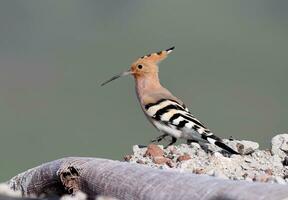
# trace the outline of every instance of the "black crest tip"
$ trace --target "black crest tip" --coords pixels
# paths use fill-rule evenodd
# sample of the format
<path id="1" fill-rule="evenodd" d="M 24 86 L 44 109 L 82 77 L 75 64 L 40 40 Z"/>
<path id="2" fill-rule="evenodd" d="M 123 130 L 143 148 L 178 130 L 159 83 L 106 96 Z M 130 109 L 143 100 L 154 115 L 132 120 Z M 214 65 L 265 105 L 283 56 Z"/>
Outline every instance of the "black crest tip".
<path id="1" fill-rule="evenodd" d="M 166 51 L 168 54 L 172 52 L 175 48 L 175 46 L 171 46 L 173 47 L 166 49 Z"/>

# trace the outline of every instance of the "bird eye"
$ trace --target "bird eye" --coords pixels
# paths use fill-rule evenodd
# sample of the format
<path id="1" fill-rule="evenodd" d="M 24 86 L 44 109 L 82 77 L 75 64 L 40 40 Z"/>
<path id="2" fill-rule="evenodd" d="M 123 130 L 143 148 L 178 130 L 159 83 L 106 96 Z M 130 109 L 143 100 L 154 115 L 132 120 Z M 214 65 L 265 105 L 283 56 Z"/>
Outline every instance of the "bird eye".
<path id="1" fill-rule="evenodd" d="M 144 67 L 142 65 L 138 65 L 138 69 L 142 69 Z"/>

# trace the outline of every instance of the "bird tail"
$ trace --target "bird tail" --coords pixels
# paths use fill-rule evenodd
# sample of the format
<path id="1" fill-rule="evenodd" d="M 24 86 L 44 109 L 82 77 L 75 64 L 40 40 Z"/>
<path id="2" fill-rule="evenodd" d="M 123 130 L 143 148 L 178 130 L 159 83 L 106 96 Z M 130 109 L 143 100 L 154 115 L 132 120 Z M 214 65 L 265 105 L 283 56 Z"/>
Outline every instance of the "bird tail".
<path id="1" fill-rule="evenodd" d="M 240 153 L 234 150 L 230 147 L 228 146 L 224 143 L 223 143 L 222 139 L 210 133 L 209 135 L 202 134 L 202 138 L 206 140 L 210 143 L 215 145 L 232 154 L 238 154 Z"/>

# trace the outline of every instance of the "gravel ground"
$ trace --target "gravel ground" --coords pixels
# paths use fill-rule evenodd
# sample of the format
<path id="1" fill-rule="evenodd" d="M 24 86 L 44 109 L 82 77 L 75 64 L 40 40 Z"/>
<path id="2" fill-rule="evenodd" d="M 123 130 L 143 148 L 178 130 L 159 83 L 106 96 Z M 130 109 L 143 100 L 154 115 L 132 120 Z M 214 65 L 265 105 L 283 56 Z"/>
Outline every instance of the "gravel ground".
<path id="1" fill-rule="evenodd" d="M 205 174 L 225 179 L 254 181 L 283 184 L 288 184 L 288 134 L 280 134 L 272 138 L 271 143 L 271 149 L 265 150 L 258 150 L 259 146 L 257 143 L 249 141 L 225 140 L 226 144 L 241 152 L 242 155 L 231 155 L 224 152 L 219 148 L 209 144 L 200 146 L 198 143 L 184 144 L 174 146 L 170 146 L 165 150 L 162 145 L 149 144 L 148 147 L 141 147 L 137 145 L 133 145 L 133 155 L 127 155 L 123 158 L 128 162 L 142 164 L 150 167 L 171 170 L 184 171 L 199 174 Z"/>

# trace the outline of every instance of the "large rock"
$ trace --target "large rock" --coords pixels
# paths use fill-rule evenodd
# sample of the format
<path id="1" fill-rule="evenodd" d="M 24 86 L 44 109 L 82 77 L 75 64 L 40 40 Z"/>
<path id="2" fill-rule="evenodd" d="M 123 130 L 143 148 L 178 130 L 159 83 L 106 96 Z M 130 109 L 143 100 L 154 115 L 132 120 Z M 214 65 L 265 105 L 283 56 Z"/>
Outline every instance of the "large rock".
<path id="1" fill-rule="evenodd" d="M 272 145 L 271 151 L 273 155 L 278 155 L 283 161 L 288 154 L 288 134 L 286 133 L 283 134 L 279 134 L 272 138 L 271 143 L 271 147 Z"/>
<path id="2" fill-rule="evenodd" d="M 227 139 L 223 139 L 223 142 L 237 152 L 238 152 L 242 155 L 245 155 L 253 153 L 253 152 L 259 148 L 259 144 L 256 142 L 244 140 L 239 140 L 233 139 L 229 140 Z"/>

